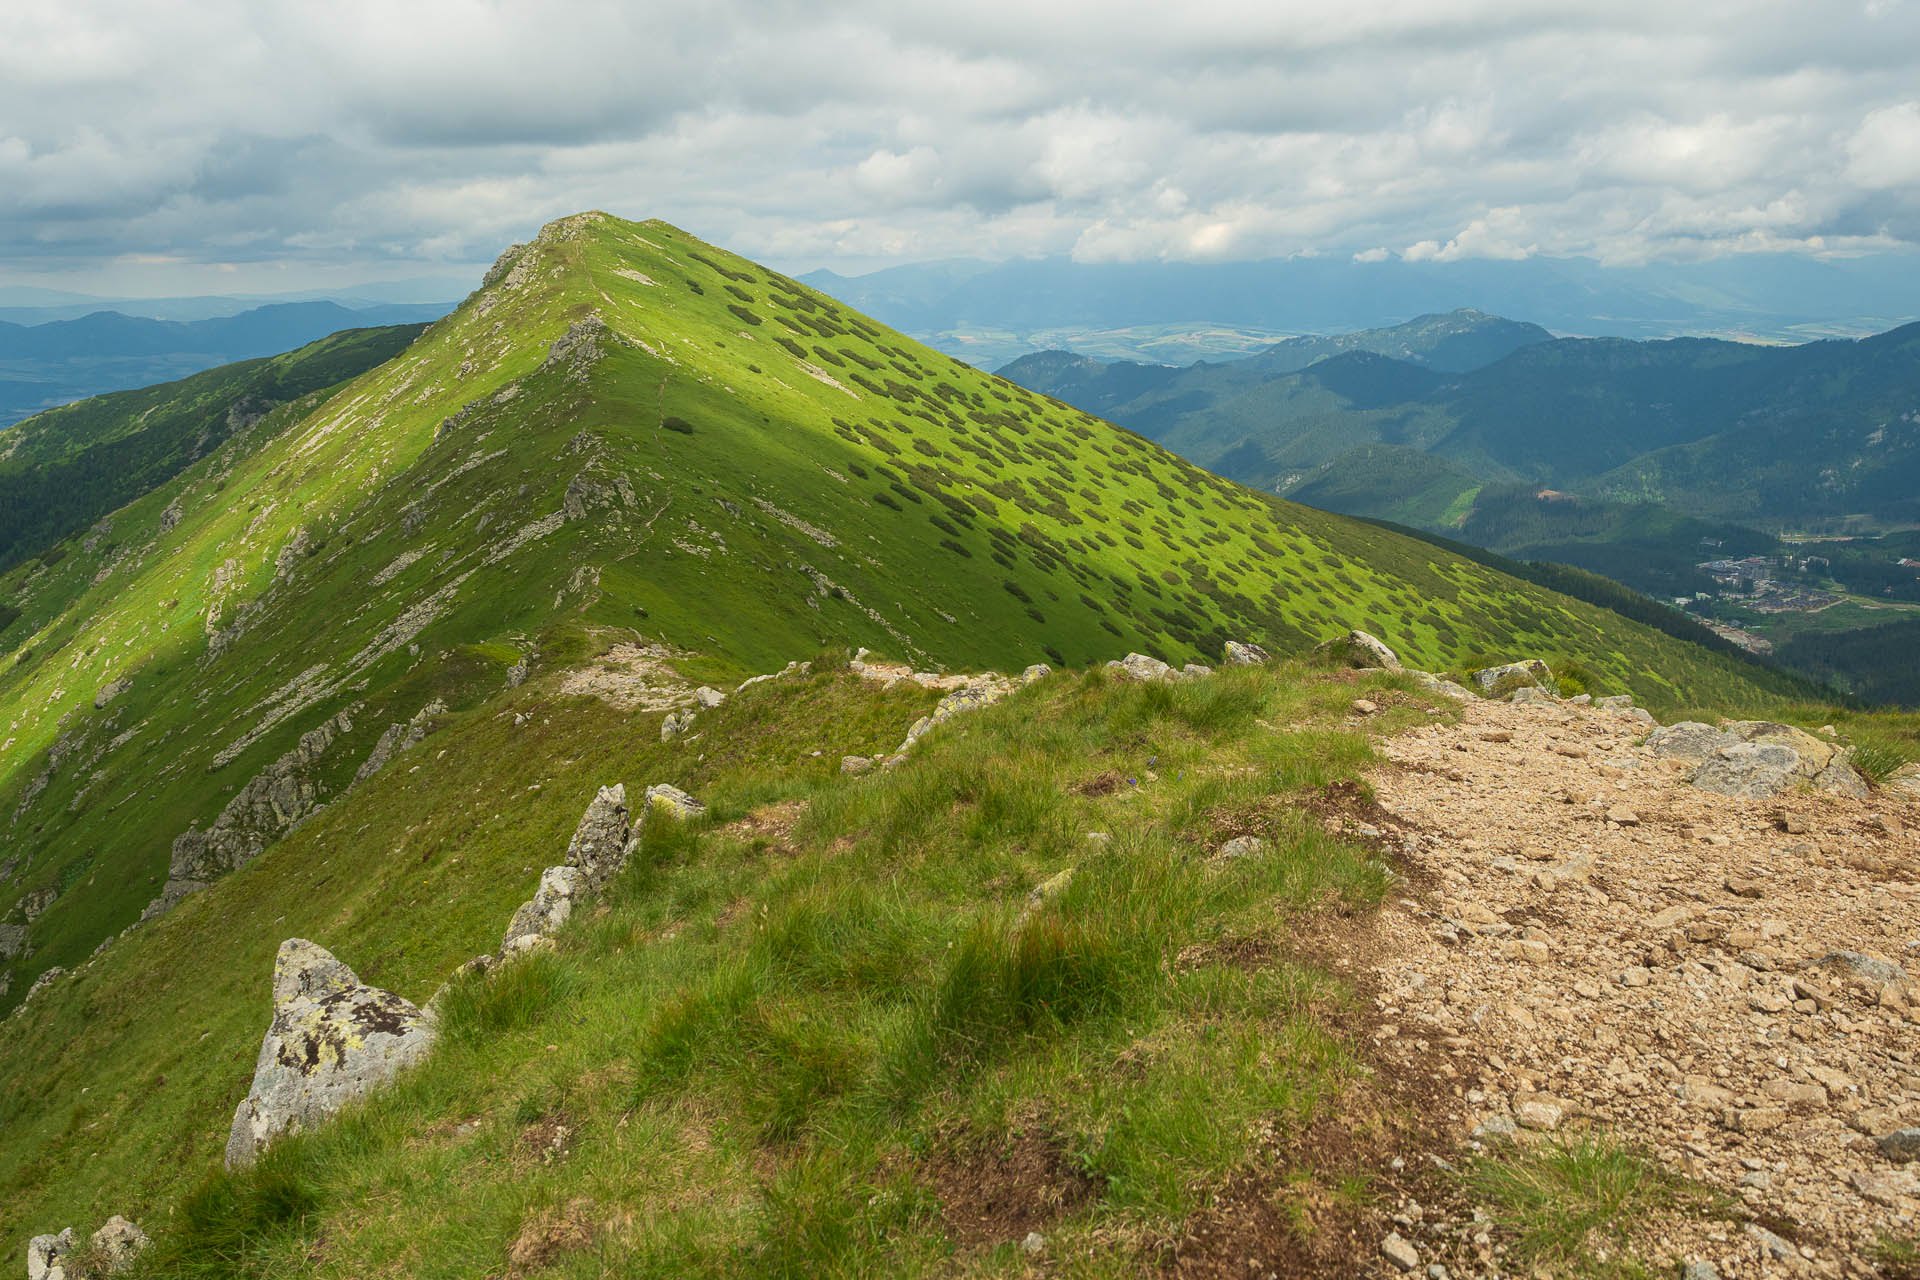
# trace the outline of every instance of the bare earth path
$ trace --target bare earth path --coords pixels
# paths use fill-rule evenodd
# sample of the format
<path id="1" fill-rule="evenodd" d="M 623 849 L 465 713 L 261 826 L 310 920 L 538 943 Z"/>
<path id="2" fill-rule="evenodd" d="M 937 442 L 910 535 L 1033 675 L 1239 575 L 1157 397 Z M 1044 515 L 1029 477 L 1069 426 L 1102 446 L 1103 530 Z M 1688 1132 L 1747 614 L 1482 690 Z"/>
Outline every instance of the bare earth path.
<path id="1" fill-rule="evenodd" d="M 1383 921 L 1377 1038 L 1387 1056 L 1450 1078 L 1466 1128 L 1488 1142 L 1501 1133 L 1600 1130 L 1748 1206 L 1757 1222 L 1669 1220 L 1646 1223 L 1643 1246 L 1661 1260 L 1711 1262 L 1723 1277 L 1789 1274 L 1868 1275 L 1876 1239 L 1920 1236 L 1920 1164 L 1897 1164 L 1871 1138 L 1920 1122 L 1920 991 L 1904 974 L 1920 974 L 1920 815 L 1910 803 L 1799 791 L 1768 800 L 1734 800 L 1690 787 L 1681 767 L 1638 746 L 1647 729 L 1622 715 L 1588 708 L 1471 702 L 1460 725 L 1417 729 L 1382 744 L 1391 764 L 1374 781 L 1416 879 Z M 1422 1255 L 1475 1269 L 1472 1244 L 1447 1246 L 1436 1233 L 1422 1240 Z"/>

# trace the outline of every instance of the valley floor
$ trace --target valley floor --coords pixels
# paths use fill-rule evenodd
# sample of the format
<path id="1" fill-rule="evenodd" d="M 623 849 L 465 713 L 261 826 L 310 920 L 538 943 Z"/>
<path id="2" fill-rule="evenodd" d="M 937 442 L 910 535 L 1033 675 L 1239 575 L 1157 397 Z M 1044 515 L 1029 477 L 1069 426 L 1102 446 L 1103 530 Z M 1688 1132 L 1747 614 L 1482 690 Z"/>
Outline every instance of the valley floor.
<path id="1" fill-rule="evenodd" d="M 1733 799 L 1690 787 L 1681 767 L 1639 746 L 1645 730 L 1620 715 L 1580 707 L 1472 702 L 1459 723 L 1418 727 L 1381 743 L 1390 764 L 1375 776 L 1382 838 L 1396 845 L 1413 890 L 1384 907 L 1374 947 L 1381 1062 L 1444 1077 L 1460 1138 L 1487 1152 L 1521 1145 L 1594 1161 L 1614 1147 L 1649 1157 L 1635 1174 L 1646 1212 L 1621 1237 L 1649 1263 L 1711 1262 L 1723 1277 L 1771 1274 L 1873 1275 L 1913 1237 L 1920 1182 L 1872 1140 L 1920 1121 L 1920 1078 L 1910 986 L 1894 969 L 1920 938 L 1920 886 L 1914 856 L 1920 807 L 1879 792 L 1867 801 L 1808 791 L 1767 800 Z M 1400 1211 L 1422 1260 L 1474 1275 L 1490 1262 L 1472 1193 L 1452 1186 L 1435 1206 Z M 1551 1213 L 1577 1213 L 1582 1177 L 1563 1168 L 1539 1171 Z"/>

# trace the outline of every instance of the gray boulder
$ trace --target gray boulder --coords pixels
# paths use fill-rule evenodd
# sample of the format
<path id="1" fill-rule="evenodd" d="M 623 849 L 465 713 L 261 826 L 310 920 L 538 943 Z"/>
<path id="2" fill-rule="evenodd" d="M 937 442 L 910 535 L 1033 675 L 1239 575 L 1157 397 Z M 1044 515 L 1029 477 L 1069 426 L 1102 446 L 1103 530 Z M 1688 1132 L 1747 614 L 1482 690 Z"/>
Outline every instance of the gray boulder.
<path id="1" fill-rule="evenodd" d="M 1528 659 L 1479 670 L 1470 677 L 1484 698 L 1507 699 L 1515 690 L 1525 687 L 1534 687 L 1554 691 L 1556 686 L 1551 670 L 1542 660 Z"/>
<path id="2" fill-rule="evenodd" d="M 145 1232 L 123 1216 L 115 1214 L 89 1238 L 93 1254 L 111 1275 L 128 1269 L 151 1242 Z"/>
<path id="3" fill-rule="evenodd" d="M 663 719 L 660 731 L 660 740 L 664 743 L 680 737 L 692 727 L 695 718 L 694 711 L 683 709 L 668 712 Z"/>
<path id="4" fill-rule="evenodd" d="M 1458 683 L 1421 670 L 1408 670 L 1407 674 L 1414 679 L 1424 692 L 1463 701 L 1471 701 L 1475 696 L 1469 689 Z"/>
<path id="5" fill-rule="evenodd" d="M 1108 670 L 1123 678 L 1145 681 L 1170 681 L 1178 678 L 1178 674 L 1169 664 L 1150 656 L 1138 653 L 1129 653 L 1123 660 L 1110 660 L 1106 665 Z"/>
<path id="6" fill-rule="evenodd" d="M 1697 787 L 1725 795 L 1744 798 L 1766 798 L 1801 784 L 1865 799 L 1868 787 L 1851 766 L 1849 751 L 1792 726 L 1762 721 L 1739 721 L 1717 728 L 1691 721 L 1653 731 L 1646 743 L 1658 757 L 1698 762 L 1689 779 Z"/>
<path id="7" fill-rule="evenodd" d="M 251 1090 L 235 1111 L 226 1150 L 228 1167 L 245 1167 L 280 1134 L 308 1129 L 384 1083 L 426 1055 L 435 1040 L 432 1020 L 413 1004 L 392 993 L 362 984 L 352 970 L 315 943 L 296 938 L 283 942 L 276 958 L 273 980 L 274 1015 L 259 1052 Z"/>
<path id="8" fill-rule="evenodd" d="M 583 874 L 587 893 L 599 893 L 624 864 L 625 852 L 632 832 L 624 783 L 601 788 L 583 815 L 569 844 L 565 861 L 567 866 L 578 868 Z"/>
<path id="9" fill-rule="evenodd" d="M 700 706 L 707 709 L 711 709 L 720 705 L 725 701 L 726 695 L 722 692 L 709 686 L 702 686 L 694 690 L 693 697 Z"/>
<path id="10" fill-rule="evenodd" d="M 1380 669 L 1397 673 L 1404 668 L 1394 651 L 1370 633 L 1358 630 L 1351 630 L 1343 635 L 1316 646 L 1314 653 L 1339 665 L 1355 669 Z"/>
<path id="11" fill-rule="evenodd" d="M 1261 647 L 1250 643 L 1228 640 L 1225 645 L 1222 666 L 1262 665 L 1270 661 L 1270 655 Z"/>
<path id="12" fill-rule="evenodd" d="M 1920 800 L 1920 762 L 1910 762 L 1900 766 L 1884 779 L 1881 785 L 1887 791 L 1915 800 Z"/>
<path id="13" fill-rule="evenodd" d="M 585 875 L 578 867 L 557 866 L 545 869 L 534 898 L 517 909 L 504 936 L 501 951 L 503 955 L 531 948 L 541 940 L 552 936 L 568 919 L 586 892 Z"/>
<path id="14" fill-rule="evenodd" d="M 1186 663 L 1181 670 L 1181 675 L 1189 679 L 1198 679 L 1213 675 L 1212 670 L 1203 665 L 1195 663 Z"/>
<path id="15" fill-rule="evenodd" d="M 1032 684 L 1051 675 L 1053 669 L 1046 663 L 1034 663 L 1025 668 L 1018 679 L 1018 683 L 1023 686 Z"/>
<path id="16" fill-rule="evenodd" d="M 1536 686 L 1523 686 L 1513 690 L 1507 700 L 1512 703 L 1521 704 L 1548 705 L 1556 704 L 1559 700 L 1553 693 L 1544 688 Z"/>
<path id="17" fill-rule="evenodd" d="M 1220 858 L 1229 860 L 1262 855 L 1269 847 L 1268 840 L 1255 836 L 1239 836 L 1229 840 L 1222 845 L 1217 852 Z"/>

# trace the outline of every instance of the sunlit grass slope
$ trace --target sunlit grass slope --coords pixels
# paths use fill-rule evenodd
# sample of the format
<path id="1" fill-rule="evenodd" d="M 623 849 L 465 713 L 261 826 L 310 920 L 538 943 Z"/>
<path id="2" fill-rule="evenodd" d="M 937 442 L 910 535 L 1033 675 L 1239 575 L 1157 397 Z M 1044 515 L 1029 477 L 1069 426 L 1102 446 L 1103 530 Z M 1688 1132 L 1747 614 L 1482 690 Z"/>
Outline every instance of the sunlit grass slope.
<path id="1" fill-rule="evenodd" d="M 33 956 L 11 964 L 7 1008 L 48 965 L 72 966 L 136 917 L 165 879 L 169 846 L 323 721 L 348 726 L 309 775 L 320 792 L 337 795 L 384 729 L 439 697 L 458 710 L 497 690 L 523 659 L 537 671 L 567 656 L 539 648 L 557 619 L 623 627 L 705 659 L 709 679 L 774 668 L 824 642 L 867 645 L 924 663 L 1015 669 L 1039 658 L 1072 667 L 1140 648 L 1175 661 L 1214 658 L 1230 634 L 1293 653 L 1349 625 L 1382 633 L 1412 662 L 1437 668 L 1481 652 L 1576 657 L 1602 691 L 1632 688 L 1646 703 L 1766 707 L 1771 699 L 1727 661 L 1403 537 L 1237 488 L 1126 432 L 949 360 L 796 284 L 667 226 L 586 214 L 558 222 L 501 261 L 484 288 L 399 355 L 318 405 L 284 409 L 114 515 L 112 544 L 77 539 L 0 577 L 0 600 L 19 613 L 0 633 L 0 807 L 13 866 L 0 905 L 51 888 L 60 896 L 32 925 Z"/>

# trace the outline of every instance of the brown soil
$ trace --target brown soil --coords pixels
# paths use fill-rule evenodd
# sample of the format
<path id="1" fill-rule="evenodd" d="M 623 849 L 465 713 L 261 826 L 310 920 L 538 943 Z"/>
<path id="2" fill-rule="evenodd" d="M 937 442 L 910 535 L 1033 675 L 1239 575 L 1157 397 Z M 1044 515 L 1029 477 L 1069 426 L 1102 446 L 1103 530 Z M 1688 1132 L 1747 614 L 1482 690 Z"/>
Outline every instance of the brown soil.
<path id="1" fill-rule="evenodd" d="M 1112 794 L 1121 788 L 1125 781 L 1124 776 L 1117 771 L 1109 770 L 1094 777 L 1071 785 L 1068 789 L 1074 794 L 1086 797 L 1102 797 Z"/>
<path id="2" fill-rule="evenodd" d="M 508 1249 L 508 1276 L 513 1277 L 527 1276 L 544 1269 L 565 1254 L 583 1251 L 591 1246 L 597 1233 L 593 1201 L 576 1198 L 564 1207 L 547 1207 L 530 1215 Z"/>
<path id="3" fill-rule="evenodd" d="M 917 1162 L 916 1177 L 931 1188 L 943 1206 L 947 1234 L 960 1250 L 1018 1242 L 1098 1194 L 1098 1185 L 1075 1167 L 1051 1135 L 1029 1130 L 996 1145 L 957 1134 L 941 1151 Z"/>

